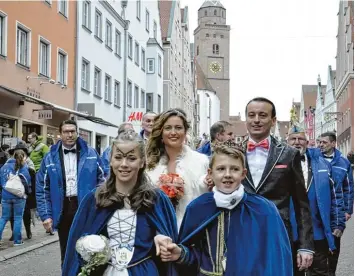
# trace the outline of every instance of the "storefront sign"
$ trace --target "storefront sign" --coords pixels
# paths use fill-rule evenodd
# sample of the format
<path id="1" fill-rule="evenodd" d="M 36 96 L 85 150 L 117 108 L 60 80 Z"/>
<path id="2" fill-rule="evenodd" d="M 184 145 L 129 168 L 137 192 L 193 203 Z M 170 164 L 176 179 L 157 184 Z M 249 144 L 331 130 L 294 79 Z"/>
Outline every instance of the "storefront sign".
<path id="1" fill-rule="evenodd" d="M 52 110 L 38 110 L 38 119 L 52 119 Z"/>
<path id="2" fill-rule="evenodd" d="M 139 109 L 130 109 L 128 115 L 127 122 L 130 122 L 133 126 L 136 132 L 139 132 L 141 129 L 142 122 L 143 118 L 143 114 L 144 116 L 146 110 L 143 108 Z"/>
<path id="3" fill-rule="evenodd" d="M 77 110 L 79 112 L 86 114 L 90 116 L 95 116 L 95 104 L 93 103 L 78 103 Z M 78 120 L 85 120 L 85 118 L 80 118 L 82 117 L 78 116 Z"/>
<path id="4" fill-rule="evenodd" d="M 29 96 L 39 99 L 41 98 L 40 92 L 39 92 L 32 88 L 28 87 L 27 86 L 27 90 L 26 92 L 28 93 L 25 93 Z"/>

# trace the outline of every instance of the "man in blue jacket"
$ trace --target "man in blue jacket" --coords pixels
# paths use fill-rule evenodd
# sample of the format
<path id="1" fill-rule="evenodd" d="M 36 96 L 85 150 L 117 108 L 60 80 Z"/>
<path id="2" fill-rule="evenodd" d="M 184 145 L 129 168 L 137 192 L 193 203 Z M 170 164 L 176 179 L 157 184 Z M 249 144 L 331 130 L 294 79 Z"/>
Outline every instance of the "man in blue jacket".
<path id="1" fill-rule="evenodd" d="M 334 181 L 336 186 L 340 186 L 342 190 L 343 194 L 344 203 L 345 217 L 346 221 L 350 219 L 353 213 L 354 195 L 354 184 L 352 170 L 350 162 L 336 149 L 336 137 L 335 133 L 331 132 L 327 132 L 320 135 L 320 148 L 324 158 L 330 163 L 332 170 L 332 177 Z M 334 254 L 330 255 L 329 260 L 330 275 L 335 275 L 337 265 L 340 251 L 340 240 L 341 236 L 335 238 L 335 244 L 338 250 Z"/>
<path id="2" fill-rule="evenodd" d="M 340 236 L 345 228 L 345 216 L 343 208 L 343 200 L 342 191 L 340 186 L 335 186 L 331 176 L 331 167 L 324 159 L 319 149 L 313 148 L 307 148 L 308 144 L 308 140 L 304 130 L 299 127 L 295 126 L 290 129 L 287 141 L 289 145 L 299 150 L 302 157 L 302 169 L 305 180 L 306 188 L 311 210 L 314 238 L 315 252 L 312 265 L 310 268 L 311 275 L 328 275 L 329 268 L 328 265 L 328 256 L 329 252 L 333 253 L 338 249 L 335 244 L 334 238 Z M 295 243 L 295 249 L 297 249 L 297 244 L 298 236 L 294 210 L 293 206 L 291 206 L 291 221 L 293 233 L 293 239 Z M 304 275 L 304 273 L 296 270 L 293 275 Z"/>
<path id="3" fill-rule="evenodd" d="M 59 129 L 61 140 L 56 144 L 52 146 L 50 150 L 45 156 L 37 173 L 36 182 L 36 189 L 37 209 L 44 227 L 47 231 L 58 230 L 62 264 L 64 259 L 69 231 L 79 204 L 90 191 L 105 181 L 103 172 L 101 159 L 95 149 L 91 148 L 82 138 L 78 137 L 77 126 L 76 122 L 72 120 L 66 120 L 60 124 Z"/>

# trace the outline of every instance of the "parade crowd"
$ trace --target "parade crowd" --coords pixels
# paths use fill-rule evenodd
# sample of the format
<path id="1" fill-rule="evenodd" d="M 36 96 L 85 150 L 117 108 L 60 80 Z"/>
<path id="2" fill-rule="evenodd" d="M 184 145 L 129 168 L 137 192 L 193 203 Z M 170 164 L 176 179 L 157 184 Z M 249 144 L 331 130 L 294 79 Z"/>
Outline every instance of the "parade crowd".
<path id="1" fill-rule="evenodd" d="M 131 123 L 120 124 L 117 136 L 101 156 L 79 136 L 75 120 L 64 120 L 59 127 L 60 140 L 48 148 L 38 134 L 30 133 L 27 143 L 22 142 L 12 149 L 4 147 L 0 150 L 0 180 L 2 215 L 0 219 L 0 247 L 6 222 L 11 221 L 14 246 L 23 245 L 22 220 L 25 227 L 27 238 L 32 239 L 31 224 L 37 215 L 49 236 L 58 231 L 63 276 L 90 275 L 121 276 L 176 275 L 249 276 L 335 275 L 340 251 L 341 238 L 353 213 L 354 194 L 353 171 L 354 153 L 344 156 L 336 149 L 336 134 L 329 132 L 321 134 L 314 149 L 308 146 L 309 140 L 304 129 L 295 122 L 289 130 L 286 143 L 278 141 L 270 133 L 276 122 L 276 108 L 270 100 L 260 97 L 250 100 L 245 109 L 248 138 L 240 144 L 236 143 L 231 123 L 223 121 L 216 122 L 210 129 L 210 139 L 200 140 L 196 146 L 188 135 L 189 123 L 183 110 L 171 109 L 159 114 L 148 112 L 142 118 L 142 132 L 136 134 Z"/>

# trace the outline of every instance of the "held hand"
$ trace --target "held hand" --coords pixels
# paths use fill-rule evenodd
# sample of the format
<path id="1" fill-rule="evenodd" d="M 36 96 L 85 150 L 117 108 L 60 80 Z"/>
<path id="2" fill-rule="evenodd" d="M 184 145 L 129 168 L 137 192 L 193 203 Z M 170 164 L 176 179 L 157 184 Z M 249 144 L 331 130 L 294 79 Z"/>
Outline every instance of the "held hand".
<path id="1" fill-rule="evenodd" d="M 46 219 L 44 222 L 43 220 L 43 225 L 46 231 L 50 232 L 54 231 L 52 229 L 53 220 L 50 218 Z"/>
<path id="2" fill-rule="evenodd" d="M 167 249 L 168 245 L 172 243 L 172 239 L 169 237 L 162 235 L 159 234 L 154 237 L 154 240 L 156 248 L 156 255 L 158 256 L 160 255 L 162 250 L 167 251 Z"/>
<path id="3" fill-rule="evenodd" d="M 298 252 L 297 255 L 297 265 L 299 269 L 299 271 L 305 270 L 309 268 L 312 264 L 313 260 L 313 254 L 306 252 Z"/>
<path id="4" fill-rule="evenodd" d="M 208 175 L 207 174 L 204 180 L 204 183 L 207 187 L 209 191 L 212 191 L 212 189 L 214 186 L 214 184 L 212 178 Z"/>
<path id="5" fill-rule="evenodd" d="M 351 215 L 347 213 L 345 213 L 345 218 L 347 222 L 351 217 Z"/>
<path id="6" fill-rule="evenodd" d="M 335 229 L 332 234 L 334 234 L 332 235 L 338 238 L 340 238 L 342 235 L 343 234 L 341 230 L 339 229 Z"/>
<path id="7" fill-rule="evenodd" d="M 167 248 L 161 248 L 161 258 L 162 262 L 172 262 L 178 260 L 181 255 L 182 250 L 179 246 L 174 243 L 172 243 L 168 245 Z"/>

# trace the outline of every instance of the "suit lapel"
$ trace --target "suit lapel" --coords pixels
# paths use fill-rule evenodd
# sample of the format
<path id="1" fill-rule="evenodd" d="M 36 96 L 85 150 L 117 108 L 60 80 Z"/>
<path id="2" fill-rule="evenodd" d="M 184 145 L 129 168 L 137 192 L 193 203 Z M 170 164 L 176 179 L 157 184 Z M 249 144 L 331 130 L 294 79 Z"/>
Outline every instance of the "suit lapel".
<path id="1" fill-rule="evenodd" d="M 261 178 L 258 186 L 256 190 L 258 192 L 263 185 L 266 181 L 268 177 L 271 173 L 275 166 L 281 156 L 281 155 L 284 150 L 285 146 L 280 143 L 274 138 L 271 135 L 271 140 L 269 152 L 266 164 Z"/>

